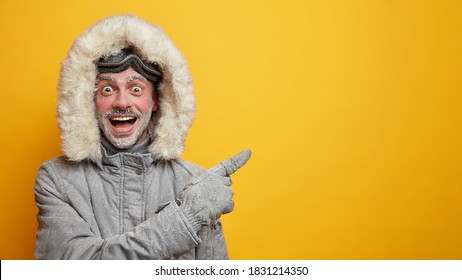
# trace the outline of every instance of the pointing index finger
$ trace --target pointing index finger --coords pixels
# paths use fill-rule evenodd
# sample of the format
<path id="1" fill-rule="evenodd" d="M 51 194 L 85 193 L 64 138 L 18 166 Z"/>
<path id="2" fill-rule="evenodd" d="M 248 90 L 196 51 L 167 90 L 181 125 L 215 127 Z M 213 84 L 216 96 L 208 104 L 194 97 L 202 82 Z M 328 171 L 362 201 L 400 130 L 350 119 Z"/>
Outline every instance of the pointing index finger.
<path id="1" fill-rule="evenodd" d="M 213 167 L 208 171 L 210 171 L 222 176 L 226 176 L 230 175 L 234 173 L 245 164 L 246 164 L 249 159 L 251 156 L 251 151 L 249 150 L 244 150 L 238 154 L 224 161 Z"/>

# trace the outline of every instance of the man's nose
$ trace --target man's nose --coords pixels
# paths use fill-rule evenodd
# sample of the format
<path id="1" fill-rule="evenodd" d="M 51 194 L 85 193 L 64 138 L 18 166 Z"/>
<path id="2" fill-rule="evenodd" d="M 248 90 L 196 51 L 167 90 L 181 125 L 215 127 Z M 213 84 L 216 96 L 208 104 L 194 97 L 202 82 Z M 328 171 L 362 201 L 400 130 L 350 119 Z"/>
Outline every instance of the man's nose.
<path id="1" fill-rule="evenodd" d="M 122 90 L 117 93 L 116 98 L 113 104 L 113 107 L 123 109 L 129 108 L 131 105 L 130 99 L 130 95 L 128 91 Z"/>

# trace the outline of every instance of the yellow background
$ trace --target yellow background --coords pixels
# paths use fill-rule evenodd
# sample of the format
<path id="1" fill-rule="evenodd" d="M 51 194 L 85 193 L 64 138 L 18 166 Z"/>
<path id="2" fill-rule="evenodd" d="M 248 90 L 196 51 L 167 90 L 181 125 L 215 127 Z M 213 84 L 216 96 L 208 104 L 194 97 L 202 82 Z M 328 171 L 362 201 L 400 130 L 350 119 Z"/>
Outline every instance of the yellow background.
<path id="1" fill-rule="evenodd" d="M 0 187 L 0 259 L 33 259 L 36 225 L 33 189 L 36 172 L 44 160 L 61 154 L 55 112 L 57 82 L 60 64 L 75 37 L 101 18 L 114 14 L 133 13 L 163 27 L 187 58 L 194 77 L 199 110 L 188 139 L 183 158 L 209 167 L 246 147 L 254 151 L 251 161 L 233 177 L 236 207 L 234 212 L 223 217 L 230 254 L 233 259 L 462 259 L 462 96 L 462 5 L 460 1 L 361 0 L 351 1 L 253 1 L 247 0 L 211 1 L 24 1 L 0 0 L 0 98 L 2 105 Z"/>

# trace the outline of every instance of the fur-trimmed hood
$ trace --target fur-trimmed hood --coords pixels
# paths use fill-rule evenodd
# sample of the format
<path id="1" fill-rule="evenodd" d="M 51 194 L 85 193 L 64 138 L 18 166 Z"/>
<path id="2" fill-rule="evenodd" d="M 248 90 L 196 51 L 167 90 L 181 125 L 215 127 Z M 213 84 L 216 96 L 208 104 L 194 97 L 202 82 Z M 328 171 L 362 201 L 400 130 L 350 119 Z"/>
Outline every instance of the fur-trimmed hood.
<path id="1" fill-rule="evenodd" d="M 194 118 L 195 108 L 192 79 L 188 69 L 187 62 L 168 37 L 160 28 L 132 15 L 124 15 L 107 18 L 97 23 L 75 40 L 66 58 L 62 64 L 59 85 L 59 98 L 57 112 L 62 141 L 62 148 L 65 155 L 72 161 L 79 161 L 87 159 L 97 162 L 102 159 L 101 146 L 101 137 L 95 112 L 94 93 L 97 71 L 95 62 L 104 56 L 112 55 L 129 46 L 144 60 L 158 63 L 162 69 L 163 79 L 158 89 L 159 95 L 159 110 L 154 114 L 148 129 L 152 141 L 149 148 L 154 158 L 166 160 L 176 158 L 184 151 L 184 142 L 191 124 Z"/>

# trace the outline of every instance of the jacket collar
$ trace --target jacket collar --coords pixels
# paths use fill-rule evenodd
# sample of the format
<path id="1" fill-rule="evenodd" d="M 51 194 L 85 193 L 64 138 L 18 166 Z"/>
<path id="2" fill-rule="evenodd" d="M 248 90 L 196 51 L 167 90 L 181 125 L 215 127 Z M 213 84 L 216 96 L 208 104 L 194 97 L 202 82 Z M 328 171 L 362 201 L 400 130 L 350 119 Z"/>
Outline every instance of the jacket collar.
<path id="1" fill-rule="evenodd" d="M 118 168 L 124 165 L 139 168 L 146 168 L 156 161 L 153 155 L 149 150 L 149 146 L 151 142 L 150 137 L 148 137 L 142 142 L 137 144 L 131 148 L 126 150 L 120 150 L 115 147 L 102 137 L 101 138 L 101 146 L 102 160 L 96 163 L 101 170 L 104 166 Z"/>

